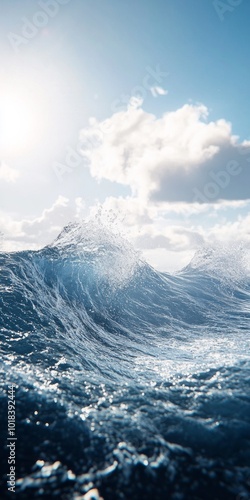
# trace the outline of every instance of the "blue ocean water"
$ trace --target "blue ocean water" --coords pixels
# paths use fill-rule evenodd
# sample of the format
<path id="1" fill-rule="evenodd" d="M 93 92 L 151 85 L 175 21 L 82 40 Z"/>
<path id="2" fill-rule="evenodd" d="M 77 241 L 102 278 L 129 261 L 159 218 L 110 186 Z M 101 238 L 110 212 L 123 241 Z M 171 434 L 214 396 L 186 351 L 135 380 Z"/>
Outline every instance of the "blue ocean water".
<path id="1" fill-rule="evenodd" d="M 11 383 L 16 385 L 16 498 L 134 500 L 164 499 L 177 500 L 242 500 L 250 498 L 250 363 L 249 359 L 250 279 L 244 248 L 202 248 L 186 268 L 175 274 L 159 273 L 141 259 L 137 252 L 120 236 L 93 221 L 67 225 L 54 243 L 41 250 L 0 254 L 1 432 L 4 453 L 1 457 L 1 499 L 7 498 L 7 388 Z"/>

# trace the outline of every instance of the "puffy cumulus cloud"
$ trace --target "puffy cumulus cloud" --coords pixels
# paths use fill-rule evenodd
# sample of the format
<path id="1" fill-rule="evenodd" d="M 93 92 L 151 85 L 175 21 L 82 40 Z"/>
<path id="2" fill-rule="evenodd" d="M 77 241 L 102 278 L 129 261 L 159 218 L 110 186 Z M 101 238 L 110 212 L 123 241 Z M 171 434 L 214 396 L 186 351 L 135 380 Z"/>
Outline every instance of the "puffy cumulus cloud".
<path id="1" fill-rule="evenodd" d="M 88 166 L 93 177 L 97 179 L 104 179 L 130 186 L 133 194 L 143 199 L 159 203 L 169 202 L 204 203 L 214 203 L 220 200 L 242 200 L 250 198 L 249 184 L 250 180 L 250 142 L 237 143 L 237 137 L 232 134 L 231 124 L 224 120 L 209 121 L 207 108 L 203 105 L 185 104 L 182 108 L 164 114 L 159 118 L 143 110 L 139 99 L 131 99 L 127 110 L 118 112 L 102 122 L 92 118 L 88 127 L 81 131 L 81 147 L 82 153 L 88 161 Z"/>
<path id="2" fill-rule="evenodd" d="M 120 232 L 132 242 L 137 249 L 141 250 L 145 256 L 150 250 L 159 253 L 159 249 L 163 249 L 171 252 L 177 253 L 195 250 L 198 247 L 204 242 L 203 236 L 190 221 L 187 228 L 187 210 L 185 211 L 186 204 L 177 204 L 173 206 L 172 204 L 166 204 L 162 208 L 152 203 L 146 204 L 139 198 L 129 196 L 125 198 L 121 197 L 108 197 L 102 205 L 102 212 L 109 214 L 113 214 L 119 225 Z M 195 205 L 192 205 L 189 215 L 194 215 L 197 213 Z"/>
<path id="3" fill-rule="evenodd" d="M 145 232 L 137 237 L 135 240 L 136 245 L 140 248 L 144 249 L 165 248 L 169 250 L 177 252 L 196 248 L 200 246 L 204 243 L 204 239 L 202 235 L 198 231 L 193 229 L 188 230 L 180 226 L 168 228 L 160 232 L 154 230 Z"/>
<path id="4" fill-rule="evenodd" d="M 187 230 L 181 222 L 177 225 L 172 225 L 162 221 L 160 225 L 153 224 L 149 226 L 141 228 L 140 234 L 133 238 L 134 243 L 141 251 L 146 260 L 159 270 L 165 270 L 172 271 L 177 270 L 188 264 L 198 249 L 212 245 L 220 250 L 238 246 L 246 249 L 250 249 L 250 216 L 249 214 L 244 217 L 238 216 L 236 220 L 232 222 L 221 219 L 218 220 L 211 217 L 210 224 L 206 228 L 198 223 L 190 225 Z"/>
<path id="5" fill-rule="evenodd" d="M 4 163 L 0 163 L 0 179 L 1 181 L 10 182 L 14 182 L 20 175 L 19 171 L 16 169 L 9 166 Z"/>
<path id="6" fill-rule="evenodd" d="M 154 206 L 147 205 L 142 202 L 139 198 L 130 196 L 124 197 L 114 197 L 110 196 L 112 197 L 107 197 L 101 207 L 102 212 L 105 211 L 109 214 L 114 214 L 115 219 L 120 222 L 120 224 L 124 223 L 124 225 L 131 228 L 131 230 L 135 229 L 137 231 L 139 226 L 144 226 L 148 224 L 152 224 L 154 217 L 158 213 Z"/>
<path id="7" fill-rule="evenodd" d="M 112 197 L 107 198 L 102 206 L 103 210 L 116 215 L 119 219 L 122 234 L 130 240 L 148 262 L 159 270 L 167 270 L 171 271 L 179 269 L 188 264 L 198 249 L 211 244 L 226 246 L 236 242 L 250 248 L 250 214 L 250 201 L 227 201 L 222 203 L 208 204 L 169 203 L 159 204 L 150 203 L 146 204 L 139 198 L 129 197 L 124 198 L 120 197 L 116 198 Z"/>
<path id="8" fill-rule="evenodd" d="M 51 243 L 65 225 L 72 221 L 79 219 L 82 217 L 84 209 L 84 202 L 80 197 L 72 201 L 60 195 L 50 208 L 44 210 L 40 217 L 29 219 L 17 220 L 8 214 L 0 211 L 0 233 L 2 233 L 3 237 L 2 247 L 7 251 L 12 251 L 24 249 L 37 249 L 42 247 L 47 244 Z"/>
<path id="9" fill-rule="evenodd" d="M 59 195 L 50 208 L 45 209 L 39 217 L 21 220 L 5 213 L 0 213 L 0 242 L 1 248 L 8 251 L 26 249 L 37 249 L 53 241 L 64 226 L 71 221 L 78 220 L 87 215 L 91 217 L 101 214 L 100 220 L 125 237 L 141 252 L 143 257 L 152 265 L 160 270 L 171 271 L 179 269 L 188 264 L 195 253 L 199 248 L 207 244 L 226 245 L 232 242 L 242 244 L 250 248 L 250 202 L 227 202 L 223 204 L 207 205 L 191 204 L 171 204 L 157 205 L 153 203 L 145 204 L 140 198 L 130 197 L 110 197 L 106 199 L 103 205 L 94 205 L 87 210 L 82 199 L 78 198 L 71 200 Z M 5 235 L 1 242 L 1 233 Z"/>
<path id="10" fill-rule="evenodd" d="M 216 244 L 217 242 L 229 244 L 232 242 L 239 244 L 243 244 L 245 247 L 250 248 L 250 214 L 249 212 L 246 216 L 239 215 L 235 221 L 224 220 L 223 224 L 219 222 L 212 227 L 209 231 L 207 239 L 209 241 Z"/>

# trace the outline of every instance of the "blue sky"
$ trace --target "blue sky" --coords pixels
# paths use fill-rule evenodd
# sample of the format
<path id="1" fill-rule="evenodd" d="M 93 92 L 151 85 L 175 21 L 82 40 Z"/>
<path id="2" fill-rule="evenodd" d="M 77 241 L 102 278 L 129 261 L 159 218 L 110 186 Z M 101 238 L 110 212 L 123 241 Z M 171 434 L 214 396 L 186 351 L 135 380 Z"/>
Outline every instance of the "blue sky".
<path id="1" fill-rule="evenodd" d="M 194 213 L 200 227 L 207 227 L 202 203 L 198 212 L 190 209 L 192 200 L 184 188 L 195 182 L 202 191 L 204 183 L 196 175 L 179 184 L 175 194 L 170 196 L 168 186 L 176 186 L 176 180 L 171 184 L 174 173 L 162 176 L 162 166 L 152 174 L 152 166 L 148 167 L 146 155 L 145 166 L 151 187 L 143 179 L 141 189 L 120 171 L 113 166 L 112 174 L 105 166 L 103 173 L 94 166 L 94 155 L 86 161 L 86 155 L 77 167 L 66 172 L 60 182 L 55 173 L 54 164 L 65 164 L 68 148 L 76 150 L 80 135 L 85 137 L 90 118 L 94 117 L 99 124 L 108 119 L 117 124 L 116 112 L 125 113 L 130 99 L 135 96 L 143 99 L 134 114 L 124 115 L 125 119 L 138 121 L 144 119 L 150 135 L 155 133 L 157 126 L 178 127 L 176 111 L 184 106 L 191 106 L 180 116 L 189 124 L 193 108 L 201 104 L 208 109 L 199 116 L 198 121 L 215 122 L 221 119 L 232 124 L 231 132 L 218 125 L 215 132 L 219 150 L 216 163 L 208 165 L 207 176 L 212 168 L 221 168 L 219 162 L 236 159 L 232 136 L 239 135 L 238 143 L 250 139 L 248 109 L 250 98 L 250 80 L 248 58 L 250 4 L 245 0 L 160 0 L 156 2 L 142 0 L 122 2 L 115 0 L 48 0 L 34 1 L 2 0 L 0 22 L 1 44 L 0 48 L 1 66 L 0 111 L 5 107 L 5 114 L 1 114 L 0 160 L 2 165 L 0 192 L 2 203 L 2 231 L 6 233 L 6 220 L 18 224 L 20 230 L 13 240 L 21 242 L 21 220 L 35 221 L 43 218 L 44 211 L 56 206 L 57 200 L 68 199 L 68 207 L 80 198 L 86 207 L 102 202 L 117 209 L 117 198 L 124 208 L 126 199 L 132 197 L 132 204 L 140 215 L 151 205 L 151 225 L 162 219 L 167 207 L 157 208 L 156 203 L 188 203 L 191 229 Z M 234 191 L 231 186 L 217 194 L 229 203 L 244 202 L 244 206 L 220 206 L 228 224 L 238 218 L 248 214 L 247 195 L 245 188 L 248 171 Z M 157 95 L 143 84 L 150 71 L 150 85 L 160 87 L 163 95 Z M 176 214 L 164 219 L 167 225 L 175 224 L 181 210 L 176 208 Z M 111 149 L 111 141 L 108 145 L 103 144 L 102 155 L 108 150 L 112 158 L 118 152 Z M 173 112 L 173 121 L 160 122 L 162 115 Z M 162 75 L 159 83 L 151 74 L 159 67 Z M 138 154 L 127 136 L 126 152 L 132 146 L 132 156 Z M 173 167 L 169 156 L 158 160 Z M 137 145 L 146 128 L 138 128 Z M 164 252 L 175 251 L 166 244 L 170 237 L 166 236 Z M 5 118 L 8 108 L 4 103 L 14 100 L 9 106 L 9 120 Z M 39 237 L 30 231 L 29 236 L 33 243 Z M 64 222 L 63 218 L 53 223 L 56 229 Z M 174 161 L 184 162 L 185 154 L 180 160 L 178 151 Z M 156 125 L 148 123 L 150 115 L 154 116 Z M 221 143 L 227 134 L 227 144 L 223 150 Z M 144 176 L 143 166 L 134 175 Z M 217 223 L 225 223 L 225 218 L 218 218 Z M 165 139 L 155 137 L 156 144 Z M 73 208 L 65 218 L 73 216 Z M 199 161 L 192 156 L 192 165 Z M 210 206 L 209 218 L 214 221 Z M 204 157 L 200 156 L 200 164 L 204 164 Z M 25 119 L 30 120 L 29 131 Z M 196 134 L 203 134 L 201 126 Z M 170 214 L 174 207 L 167 206 Z M 18 137 L 22 144 L 17 147 Z M 43 12 L 52 9 L 49 15 Z M 198 150 L 200 145 L 191 145 Z M 48 238 L 53 232 L 50 227 Z M 185 126 L 180 133 L 185 134 Z M 134 233 L 138 229 L 135 222 Z"/>

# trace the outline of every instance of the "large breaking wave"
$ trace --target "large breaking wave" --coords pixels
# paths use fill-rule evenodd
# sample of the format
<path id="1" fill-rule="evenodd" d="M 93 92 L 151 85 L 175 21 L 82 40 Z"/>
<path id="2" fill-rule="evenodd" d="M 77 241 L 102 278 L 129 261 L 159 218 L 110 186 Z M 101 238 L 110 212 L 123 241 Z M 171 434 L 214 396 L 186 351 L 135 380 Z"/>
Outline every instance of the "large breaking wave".
<path id="1" fill-rule="evenodd" d="M 157 272 L 140 258 L 125 240 L 95 222 L 68 225 L 53 244 L 41 250 L 0 254 L 1 416 L 1 433 L 4 446 L 2 488 L 1 498 L 7 498 L 7 422 L 6 389 L 9 384 L 16 384 L 16 476 L 16 491 L 19 498 L 93 499 L 101 497 L 105 500 L 125 499 L 218 500 L 248 499 L 250 495 L 250 373 L 249 350 L 250 284 L 246 255 L 243 249 L 210 248 L 201 250 L 184 270 L 174 275 Z"/>

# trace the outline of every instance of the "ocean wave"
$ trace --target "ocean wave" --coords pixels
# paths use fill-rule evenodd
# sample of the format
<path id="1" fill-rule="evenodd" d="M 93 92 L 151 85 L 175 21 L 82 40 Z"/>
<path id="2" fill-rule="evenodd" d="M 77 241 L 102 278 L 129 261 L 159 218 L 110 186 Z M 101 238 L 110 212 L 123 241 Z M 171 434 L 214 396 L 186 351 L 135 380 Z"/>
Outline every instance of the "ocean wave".
<path id="1" fill-rule="evenodd" d="M 106 499 L 147 499 L 151 498 L 181 500 L 232 499 L 249 497 L 250 402 L 249 391 L 250 371 L 249 350 L 250 284 L 246 249 L 239 247 L 212 247 L 201 249 L 187 267 L 174 275 L 158 272 L 146 263 L 124 238 L 96 222 L 90 221 L 67 226 L 53 243 L 42 250 L 0 254 L 0 294 L 1 376 L 2 400 L 1 409 L 2 435 L 6 445 L 6 387 L 13 382 L 16 386 L 17 412 L 17 491 L 20 498 L 87 498 L 89 492 Z M 5 474 L 7 461 L 5 455 L 1 466 Z M 3 474 L 3 487 L 6 492 L 6 476 Z"/>

